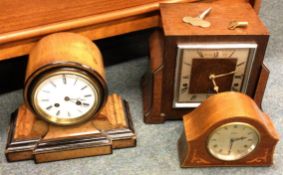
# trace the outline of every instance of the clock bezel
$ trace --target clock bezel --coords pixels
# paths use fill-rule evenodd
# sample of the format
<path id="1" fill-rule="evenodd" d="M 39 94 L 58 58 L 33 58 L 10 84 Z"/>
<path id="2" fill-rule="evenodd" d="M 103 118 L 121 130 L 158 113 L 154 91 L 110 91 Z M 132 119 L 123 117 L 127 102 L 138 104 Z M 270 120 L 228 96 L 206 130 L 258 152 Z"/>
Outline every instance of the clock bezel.
<path id="1" fill-rule="evenodd" d="M 201 103 L 202 102 L 179 102 L 178 99 L 179 94 L 180 78 L 180 74 L 182 63 L 183 57 L 182 57 L 184 49 L 190 49 L 195 50 L 200 49 L 249 49 L 249 55 L 248 55 L 245 73 L 243 80 L 242 87 L 240 92 L 245 93 L 247 92 L 247 89 L 252 71 L 253 66 L 255 58 L 257 52 L 258 44 L 254 42 L 231 43 L 211 43 L 207 42 L 209 43 L 177 43 L 177 49 L 176 62 L 174 79 L 173 96 L 173 102 L 172 106 L 174 109 L 185 108 L 194 108 L 198 107 Z"/>
<path id="2" fill-rule="evenodd" d="M 254 152 L 257 148 L 261 141 L 261 137 L 260 133 L 256 127 L 249 123 L 245 122 L 236 121 L 232 121 L 232 122 L 225 123 L 221 125 L 214 128 L 212 132 L 208 135 L 208 138 L 206 142 L 206 148 L 209 154 L 213 157 L 219 160 L 229 162 L 236 161 L 244 158 L 248 156 Z M 210 148 L 209 147 L 209 142 L 212 137 L 218 130 L 227 126 L 234 125 L 236 125 L 234 124 L 240 125 L 248 127 L 253 130 L 254 133 L 256 133 L 257 139 L 258 137 L 257 142 L 254 146 L 255 146 L 251 151 L 245 152 L 245 154 L 241 156 L 234 159 L 225 159 L 221 158 L 212 152 Z"/>
<path id="3" fill-rule="evenodd" d="M 50 64 L 48 64 L 44 66 L 32 73 L 30 77 L 28 77 L 25 83 L 24 90 L 24 99 L 25 103 L 30 110 L 37 116 L 46 121 L 50 123 L 63 126 L 79 124 L 84 122 L 91 118 L 96 116 L 106 103 L 108 95 L 108 89 L 107 85 L 105 81 L 100 75 L 100 74 L 90 67 L 86 65 L 74 62 L 58 61 Z M 72 70 L 77 72 L 87 77 L 91 80 L 97 82 L 97 84 L 100 94 L 100 99 L 99 104 L 97 110 L 96 110 L 91 113 L 86 117 L 78 118 L 77 120 L 67 121 L 66 120 L 61 122 L 56 120 L 49 120 L 45 117 L 40 115 L 40 114 L 37 110 L 36 111 L 32 102 L 32 93 L 38 81 L 40 81 L 42 77 L 50 72 L 55 72 L 60 70 Z"/>
<path id="4" fill-rule="evenodd" d="M 49 122 L 63 125 L 67 125 L 79 123 L 86 120 L 92 116 L 98 109 L 101 102 L 101 95 L 100 97 L 101 91 L 96 81 L 94 81 L 86 74 L 76 69 L 56 69 L 51 71 L 50 71 L 41 76 L 39 81 L 36 82 L 32 90 L 31 95 L 31 104 L 32 106 L 39 115 L 49 121 Z M 72 118 L 60 118 L 50 115 L 47 113 L 40 107 L 36 98 L 39 92 L 39 86 L 46 80 L 54 76 L 59 75 L 64 75 L 62 74 L 71 75 L 75 75 L 80 77 L 87 81 L 87 84 L 91 85 L 95 95 L 95 102 L 91 108 L 84 114 L 78 117 Z"/>

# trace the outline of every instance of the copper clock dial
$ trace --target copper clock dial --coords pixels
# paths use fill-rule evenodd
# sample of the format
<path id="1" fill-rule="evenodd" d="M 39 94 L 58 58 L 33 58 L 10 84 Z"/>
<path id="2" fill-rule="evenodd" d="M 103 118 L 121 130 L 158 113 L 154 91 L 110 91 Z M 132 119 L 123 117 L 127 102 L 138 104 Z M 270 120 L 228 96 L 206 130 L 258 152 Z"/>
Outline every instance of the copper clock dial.
<path id="1" fill-rule="evenodd" d="M 257 45 L 252 43 L 248 44 L 230 44 L 178 44 L 178 53 L 176 62 L 176 66 L 174 88 L 174 96 L 173 107 L 178 108 L 197 107 L 200 103 L 211 95 L 220 92 L 231 91 L 246 92 L 252 67 L 252 63 L 254 59 L 254 56 Z M 212 81 L 211 76 L 215 76 Z"/>

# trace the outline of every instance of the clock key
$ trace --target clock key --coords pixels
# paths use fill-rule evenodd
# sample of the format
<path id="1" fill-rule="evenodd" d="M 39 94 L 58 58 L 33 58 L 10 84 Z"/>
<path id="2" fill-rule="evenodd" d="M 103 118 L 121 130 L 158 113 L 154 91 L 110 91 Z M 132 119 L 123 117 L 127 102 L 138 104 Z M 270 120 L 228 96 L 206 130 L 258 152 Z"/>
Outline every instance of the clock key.
<path id="1" fill-rule="evenodd" d="M 247 27 L 249 23 L 248 22 L 240 21 L 231 21 L 229 24 L 228 29 L 231 30 L 235 30 L 236 28 L 243 27 Z"/>
<path id="2" fill-rule="evenodd" d="M 210 25 L 211 25 L 209 21 L 204 20 L 205 17 L 210 13 L 211 9 L 212 8 L 209 8 L 196 17 L 186 16 L 183 18 L 183 22 L 191 25 L 194 26 L 205 28 L 210 27 Z"/>

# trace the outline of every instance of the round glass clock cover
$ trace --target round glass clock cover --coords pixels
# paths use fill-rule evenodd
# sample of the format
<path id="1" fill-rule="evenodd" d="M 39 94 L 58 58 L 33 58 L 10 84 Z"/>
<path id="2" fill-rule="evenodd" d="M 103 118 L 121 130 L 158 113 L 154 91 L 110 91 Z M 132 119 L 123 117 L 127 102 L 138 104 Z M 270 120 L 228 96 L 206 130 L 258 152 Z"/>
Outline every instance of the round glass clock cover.
<path id="1" fill-rule="evenodd" d="M 213 131 L 209 137 L 207 145 L 207 147 L 211 155 L 216 158 L 222 160 L 227 161 L 231 161 L 238 160 L 248 155 L 256 148 L 260 138 L 259 134 L 256 128 L 255 128 L 251 125 L 247 123 L 239 122 L 232 122 L 223 125 L 217 128 Z"/>
<path id="2" fill-rule="evenodd" d="M 100 91 L 98 85 L 90 78 L 84 74 L 80 73 L 76 71 L 69 71 L 56 71 L 52 73 L 47 73 L 36 83 L 32 93 L 32 104 L 34 108 L 39 114 L 42 117 L 54 123 L 59 124 L 70 124 L 79 122 L 88 118 L 99 108 L 101 98 L 100 95 Z"/>

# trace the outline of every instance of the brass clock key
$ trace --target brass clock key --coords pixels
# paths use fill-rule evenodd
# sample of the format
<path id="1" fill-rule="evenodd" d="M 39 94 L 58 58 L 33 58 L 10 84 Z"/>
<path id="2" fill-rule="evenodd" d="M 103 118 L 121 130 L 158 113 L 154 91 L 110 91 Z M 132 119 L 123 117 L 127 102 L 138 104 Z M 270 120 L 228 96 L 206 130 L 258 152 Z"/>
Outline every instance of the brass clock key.
<path id="1" fill-rule="evenodd" d="M 204 20 L 204 19 L 210 12 L 212 8 L 209 8 L 196 17 L 185 16 L 183 19 L 183 22 L 191 25 L 194 26 L 205 28 L 211 27 L 209 26 L 211 25 L 209 21 Z"/>
<path id="2" fill-rule="evenodd" d="M 229 24 L 228 29 L 231 30 L 235 30 L 236 28 L 243 27 L 247 27 L 249 23 L 245 21 L 231 21 Z"/>

